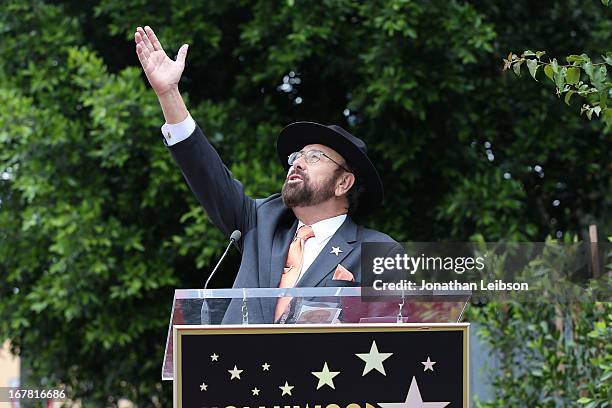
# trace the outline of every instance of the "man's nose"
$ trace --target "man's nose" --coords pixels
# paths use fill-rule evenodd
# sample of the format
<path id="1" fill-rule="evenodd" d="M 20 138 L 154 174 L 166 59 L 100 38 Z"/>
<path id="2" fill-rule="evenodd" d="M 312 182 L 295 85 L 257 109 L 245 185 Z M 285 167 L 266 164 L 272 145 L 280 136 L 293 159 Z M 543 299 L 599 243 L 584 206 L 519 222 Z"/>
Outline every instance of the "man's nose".
<path id="1" fill-rule="evenodd" d="M 301 155 L 294 161 L 292 166 L 297 169 L 302 170 L 305 168 L 306 163 L 304 157 L 304 155 Z"/>

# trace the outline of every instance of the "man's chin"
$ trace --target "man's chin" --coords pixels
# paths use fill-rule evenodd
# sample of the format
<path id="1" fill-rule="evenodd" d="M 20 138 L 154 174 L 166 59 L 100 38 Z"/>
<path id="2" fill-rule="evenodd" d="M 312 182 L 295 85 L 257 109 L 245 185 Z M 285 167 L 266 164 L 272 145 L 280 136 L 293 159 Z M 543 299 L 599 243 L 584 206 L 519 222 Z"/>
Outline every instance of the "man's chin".
<path id="1" fill-rule="evenodd" d="M 306 186 L 302 183 L 289 183 L 287 181 L 283 187 L 282 192 L 283 197 L 286 196 L 294 196 L 300 194 L 301 194 L 305 187 Z"/>
<path id="2" fill-rule="evenodd" d="M 288 208 L 292 208 L 305 205 L 307 200 L 303 196 L 302 192 L 300 188 L 294 188 L 298 186 L 288 186 L 285 188 L 283 188 L 281 195 L 284 203 Z"/>
<path id="3" fill-rule="evenodd" d="M 300 202 L 294 197 L 290 194 L 284 194 L 283 192 L 282 197 L 283 202 L 287 208 L 292 208 L 300 206 Z"/>

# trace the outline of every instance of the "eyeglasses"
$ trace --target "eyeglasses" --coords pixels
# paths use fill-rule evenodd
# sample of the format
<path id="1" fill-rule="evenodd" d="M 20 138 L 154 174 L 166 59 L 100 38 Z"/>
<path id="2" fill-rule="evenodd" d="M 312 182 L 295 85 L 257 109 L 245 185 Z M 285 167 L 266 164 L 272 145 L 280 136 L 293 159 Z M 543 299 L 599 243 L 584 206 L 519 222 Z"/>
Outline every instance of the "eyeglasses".
<path id="1" fill-rule="evenodd" d="M 305 152 L 301 151 L 299 152 L 295 152 L 291 153 L 288 157 L 288 163 L 291 167 L 300 157 L 304 156 L 306 163 L 310 164 L 314 164 L 320 161 L 321 156 L 324 156 L 344 170 L 350 173 L 353 173 L 344 166 L 334 160 L 323 152 L 319 150 L 313 149 L 314 150 L 309 150 Z"/>

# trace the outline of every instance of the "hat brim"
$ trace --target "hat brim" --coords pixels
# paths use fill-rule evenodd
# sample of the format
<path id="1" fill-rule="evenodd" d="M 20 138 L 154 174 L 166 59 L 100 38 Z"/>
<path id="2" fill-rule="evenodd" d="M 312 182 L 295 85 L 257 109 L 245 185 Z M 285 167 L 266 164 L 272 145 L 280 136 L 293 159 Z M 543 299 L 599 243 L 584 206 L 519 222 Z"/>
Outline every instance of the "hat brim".
<path id="1" fill-rule="evenodd" d="M 382 182 L 376 169 L 368 156 L 343 135 L 323 125 L 313 122 L 296 122 L 289 125 L 282 130 L 277 141 L 277 151 L 279 159 L 285 170 L 289 170 L 288 157 L 291 153 L 301 150 L 305 146 L 311 144 L 322 144 L 334 150 L 344 158 L 365 188 L 365 193 L 361 195 L 356 213 L 360 215 L 370 213 L 382 204 L 384 197 L 384 191 Z"/>

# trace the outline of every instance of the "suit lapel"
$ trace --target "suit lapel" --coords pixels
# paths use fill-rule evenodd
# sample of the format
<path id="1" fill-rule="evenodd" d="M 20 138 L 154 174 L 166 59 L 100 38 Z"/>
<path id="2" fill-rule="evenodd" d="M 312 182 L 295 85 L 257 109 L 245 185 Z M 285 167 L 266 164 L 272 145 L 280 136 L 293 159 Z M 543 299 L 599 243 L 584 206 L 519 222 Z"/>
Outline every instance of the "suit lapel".
<path id="1" fill-rule="evenodd" d="M 344 222 L 321 251 L 317 257 L 305 273 L 296 286 L 299 287 L 314 287 L 323 281 L 326 277 L 334 272 L 337 266 L 354 248 L 356 240 L 357 226 L 348 216 Z M 335 248 L 339 248 L 335 252 L 331 250 Z"/>

